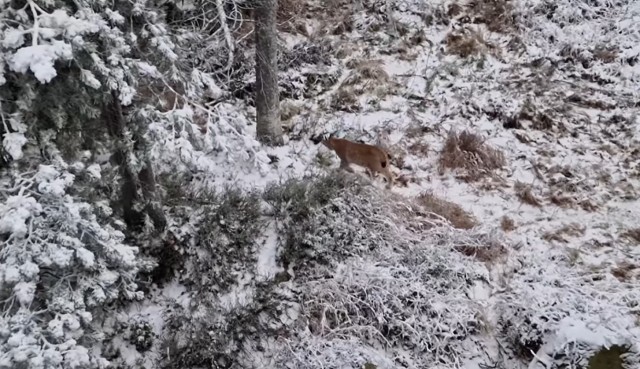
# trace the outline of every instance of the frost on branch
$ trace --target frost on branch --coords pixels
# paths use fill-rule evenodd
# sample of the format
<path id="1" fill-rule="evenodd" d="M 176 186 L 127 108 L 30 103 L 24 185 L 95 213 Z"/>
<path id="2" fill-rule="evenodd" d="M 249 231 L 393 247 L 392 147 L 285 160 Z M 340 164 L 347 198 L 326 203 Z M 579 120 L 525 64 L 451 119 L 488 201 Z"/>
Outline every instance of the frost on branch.
<path id="1" fill-rule="evenodd" d="M 54 65 L 57 60 L 68 60 L 72 58 L 71 45 L 58 41 L 54 41 L 49 45 L 38 45 L 21 48 L 9 59 L 8 66 L 12 71 L 20 73 L 26 73 L 29 69 L 41 83 L 46 83 L 51 81 L 57 74 Z"/>
<path id="2" fill-rule="evenodd" d="M 4 181 L 0 187 L 0 235 L 3 245 L 0 255 L 0 297 L 3 301 L 0 322 L 0 367 L 26 367 L 103 368 L 107 361 L 89 349 L 102 338 L 92 334 L 92 326 L 102 322 L 94 319 L 97 306 L 101 309 L 121 299 L 135 299 L 141 297 L 134 279 L 141 265 L 137 255 L 137 249 L 123 244 L 124 235 L 95 215 L 92 204 L 78 201 L 68 193 L 70 186 L 75 185 L 75 175 L 70 173 L 66 164 L 58 160 L 55 164 L 39 166 L 35 171 L 13 174 L 10 181 Z M 76 175 L 83 175 L 82 171 L 75 170 Z"/>
<path id="3" fill-rule="evenodd" d="M 27 142 L 27 140 L 23 133 L 15 132 L 11 132 L 9 133 L 5 133 L 3 138 L 2 145 L 4 150 L 15 160 L 22 158 L 22 148 Z"/>
<path id="4" fill-rule="evenodd" d="M 163 114 L 155 112 L 140 112 L 154 122 L 149 125 L 148 139 L 152 143 L 151 156 L 158 163 L 160 173 L 218 173 L 221 167 L 227 167 L 233 165 L 234 171 L 244 171 L 248 172 L 257 168 L 263 173 L 269 160 L 257 141 L 242 128 L 248 125 L 247 118 L 230 104 L 221 104 L 212 109 L 195 104 L 173 109 Z M 225 175 L 236 175 L 238 172 L 232 172 Z"/>

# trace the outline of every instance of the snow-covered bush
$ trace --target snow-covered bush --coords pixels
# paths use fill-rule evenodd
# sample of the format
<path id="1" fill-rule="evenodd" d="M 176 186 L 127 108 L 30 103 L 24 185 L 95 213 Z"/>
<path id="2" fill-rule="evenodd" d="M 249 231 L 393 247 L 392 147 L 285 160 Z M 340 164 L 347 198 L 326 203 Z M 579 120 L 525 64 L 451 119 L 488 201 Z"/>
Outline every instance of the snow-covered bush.
<path id="1" fill-rule="evenodd" d="M 190 252 L 195 258 L 188 266 L 192 281 L 203 290 L 226 290 L 245 273 L 252 268 L 256 260 L 256 241 L 264 227 L 260 214 L 260 205 L 259 196 L 254 193 L 245 194 L 235 189 L 229 189 L 219 196 L 207 196 L 214 205 L 204 207 L 202 221 L 199 225 L 196 244 L 197 251 Z"/>
<path id="2" fill-rule="evenodd" d="M 273 355 L 274 367 L 306 369 L 315 369 L 319 368 L 332 369 L 386 369 L 407 368 L 407 363 L 400 357 L 395 358 L 391 355 L 385 355 L 385 352 L 368 346 L 356 338 L 346 339 L 328 339 L 308 334 L 293 340 L 286 340 L 278 345 Z"/>
<path id="3" fill-rule="evenodd" d="M 162 368 L 171 369 L 194 367 L 261 368 L 263 363 L 252 363 L 251 358 L 255 352 L 264 351 L 264 341 L 270 338 L 290 335 L 296 323 L 297 302 L 291 292 L 281 288 L 277 284 L 269 282 L 236 289 L 232 293 L 220 295 L 210 294 L 203 290 L 193 290 L 192 295 L 193 299 L 189 308 L 176 307 L 166 317 L 165 332 L 161 350 L 162 356 Z"/>
<path id="4" fill-rule="evenodd" d="M 136 284 L 136 275 L 144 262 L 139 258 L 137 248 L 125 245 L 123 233 L 107 222 L 100 214 L 109 216 L 111 209 L 104 203 L 90 204 L 69 194 L 75 177 L 70 171 L 70 166 L 61 161 L 48 165 L 40 165 L 36 170 L 13 175 L 11 179 L 4 178 L 0 186 L 0 235 L 3 247 L 0 256 L 0 297 L 3 301 L 0 323 L 0 367 L 50 368 L 103 368 L 108 362 L 91 348 L 105 339 L 97 327 L 101 314 L 123 301 L 142 298 Z M 76 172 L 86 170 L 81 163 L 74 165 Z"/>
<path id="5" fill-rule="evenodd" d="M 209 76 L 182 62 L 185 39 L 177 38 L 165 22 L 165 15 L 159 4 L 142 1 L 120 1 L 52 2 L 27 0 L 0 3 L 0 135 L 2 139 L 0 182 L 0 298 L 3 302 L 0 323 L 0 368 L 95 368 L 107 366 L 107 356 L 117 362 L 119 353 L 106 353 L 101 350 L 116 332 L 108 327 L 116 311 L 124 306 L 125 301 L 142 298 L 144 294 L 138 286 L 140 272 L 150 272 L 153 266 L 132 244 L 160 244 L 163 233 L 149 231 L 147 219 L 152 218 L 156 231 L 161 231 L 166 220 L 152 216 L 162 212 L 153 171 L 172 171 L 154 156 L 167 136 L 174 142 L 183 138 L 192 145 L 208 149 L 229 135 L 236 137 L 235 147 L 249 147 L 252 154 L 252 141 L 220 121 L 212 108 L 203 105 L 202 100 L 220 97 L 221 91 Z M 142 351 L 153 346 L 150 326 L 142 325 L 125 337 Z M 132 213 L 144 214 L 137 223 L 130 222 Z M 176 105 L 167 114 L 165 104 L 169 102 Z M 198 135 L 198 128 L 210 132 L 210 136 Z M 188 154 L 203 153 L 194 148 Z M 223 126 L 222 130 L 206 129 Z"/>
<path id="6" fill-rule="evenodd" d="M 383 235 L 376 237 L 372 229 L 367 232 L 360 231 L 358 227 L 366 227 L 369 215 L 373 215 L 370 209 L 363 210 L 359 206 L 370 193 L 363 185 L 362 181 L 353 176 L 348 176 L 340 172 L 315 179 L 291 180 L 281 185 L 275 184 L 266 189 L 263 197 L 272 208 L 276 217 L 281 219 L 281 231 L 285 240 L 280 259 L 285 268 L 291 267 L 295 270 L 311 267 L 318 263 L 323 264 L 331 263 L 338 256 L 343 257 L 373 250 L 383 242 Z M 377 211 L 382 212 L 380 203 Z M 373 219 L 369 225 L 374 226 Z"/>
<path id="7" fill-rule="evenodd" d="M 465 265 L 463 260 L 453 263 L 456 258 L 451 249 L 430 245 L 422 245 L 418 247 L 408 248 L 384 261 L 356 258 L 347 260 L 335 270 L 332 278 L 318 278 L 304 283 L 302 287 L 305 302 L 303 308 L 312 333 L 325 337 L 345 339 L 355 336 L 373 346 L 382 345 L 392 350 L 401 348 L 408 350 L 418 357 L 422 357 L 423 363 L 436 362 L 455 362 L 464 352 L 461 342 L 478 332 L 481 323 L 477 316 L 478 311 L 470 299 L 458 292 L 482 276 Z"/>
<path id="8" fill-rule="evenodd" d="M 476 266 L 475 260 L 455 251 L 457 246 L 470 243 L 471 238 L 484 242 L 478 234 L 459 234 L 442 221 L 422 216 L 398 199 L 392 200 L 373 187 L 352 180 L 353 176 L 341 174 L 302 181 L 292 181 L 280 186 L 273 186 L 265 192 L 265 197 L 275 210 L 275 215 L 280 218 L 284 242 L 280 255 L 283 266 L 295 273 L 294 285 L 301 297 L 301 319 L 309 329 L 308 333 L 296 332 L 301 340 L 309 339 L 308 334 L 328 340 L 326 344 L 356 342 L 365 353 L 369 347 L 382 347 L 393 353 L 409 353 L 406 359 L 419 367 L 439 363 L 456 364 L 464 354 L 463 342 L 475 335 L 482 326 L 477 305 L 460 292 L 479 280 L 487 279 L 486 271 Z M 279 365 L 306 365 L 314 368 L 314 355 L 326 355 L 326 361 L 340 360 L 336 367 L 348 367 L 366 358 L 337 358 L 338 352 L 315 353 L 297 351 L 295 363 L 285 349 L 272 354 Z M 385 367 L 379 357 L 372 361 Z"/>
<path id="9" fill-rule="evenodd" d="M 503 332 L 506 345 L 518 355 L 531 360 L 535 357 L 544 359 L 548 358 L 558 368 L 568 365 L 572 367 L 586 367 L 589 358 L 601 348 L 616 345 L 629 347 L 631 352 L 640 353 L 640 330 L 637 326 L 637 310 L 640 303 L 640 292 L 635 286 L 618 284 L 614 277 L 608 274 L 590 273 L 581 273 L 567 267 L 560 255 L 546 254 L 539 255 L 531 253 L 520 259 L 514 267 L 514 273 L 506 278 L 507 288 L 504 292 L 498 295 L 499 329 Z"/>

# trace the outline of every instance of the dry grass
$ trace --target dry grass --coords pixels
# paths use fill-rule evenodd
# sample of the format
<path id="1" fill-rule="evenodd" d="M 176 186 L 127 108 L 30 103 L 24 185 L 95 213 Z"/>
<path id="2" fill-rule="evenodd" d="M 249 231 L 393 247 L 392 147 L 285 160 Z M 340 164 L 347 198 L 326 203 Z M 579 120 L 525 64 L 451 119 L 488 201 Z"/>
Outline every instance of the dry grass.
<path id="1" fill-rule="evenodd" d="M 570 223 L 562 227 L 555 231 L 545 233 L 542 237 L 545 241 L 550 242 L 555 241 L 557 242 L 568 243 L 567 237 L 576 237 L 583 236 L 585 232 L 585 227 L 577 223 Z"/>
<path id="2" fill-rule="evenodd" d="M 588 212 L 593 212 L 597 211 L 600 207 L 600 206 L 589 199 L 585 199 L 581 201 L 578 204 L 582 209 Z"/>
<path id="3" fill-rule="evenodd" d="M 390 78 L 387 72 L 384 70 L 382 61 L 378 60 L 373 60 L 351 59 L 346 64 L 347 67 L 353 70 L 343 83 L 343 85 L 354 85 L 366 83 L 373 84 L 385 84 L 389 82 Z"/>
<path id="4" fill-rule="evenodd" d="M 423 126 L 416 124 L 411 126 L 406 129 L 405 134 L 409 138 L 418 138 L 422 137 L 427 134 L 433 133 L 437 133 L 439 129 L 429 126 Z M 408 111 L 409 116 L 415 116 L 412 110 Z M 418 118 L 413 118 L 416 119 Z"/>
<path id="5" fill-rule="evenodd" d="M 490 244 L 484 247 L 466 246 L 456 246 L 455 250 L 467 256 L 472 257 L 482 262 L 488 263 L 495 261 L 506 254 L 506 250 L 503 245 L 497 244 Z"/>
<path id="6" fill-rule="evenodd" d="M 425 193 L 418 197 L 419 204 L 427 211 L 438 215 L 448 220 L 455 228 L 462 229 L 471 229 L 478 223 L 473 215 L 466 211 L 459 205 L 436 196 L 431 193 Z"/>
<path id="7" fill-rule="evenodd" d="M 545 131 L 552 130 L 556 130 L 560 132 L 567 132 L 567 128 L 562 122 L 562 118 L 566 116 L 568 109 L 568 104 L 559 105 L 551 108 L 547 106 L 543 107 L 538 106 L 531 99 L 526 99 L 519 112 L 511 116 L 503 116 L 502 120 L 504 128 L 513 129 L 522 129 L 524 128 Z M 561 101 L 565 102 L 566 98 Z"/>
<path id="8" fill-rule="evenodd" d="M 413 154 L 420 157 L 424 158 L 428 157 L 429 147 L 429 145 L 425 143 L 421 142 L 415 142 L 408 147 L 408 151 Z"/>
<path id="9" fill-rule="evenodd" d="M 604 63 L 613 63 L 618 57 L 620 50 L 613 46 L 598 45 L 592 52 L 593 56 Z"/>
<path id="10" fill-rule="evenodd" d="M 390 78 L 384 69 L 381 61 L 375 60 L 371 60 L 365 61 L 357 59 L 346 62 L 347 67 L 353 69 L 341 84 L 336 95 L 337 100 L 336 103 L 340 110 L 352 112 L 361 110 L 358 103 L 358 110 L 354 110 L 356 97 L 365 93 L 369 93 L 381 98 L 387 95 L 390 91 Z"/>
<path id="11" fill-rule="evenodd" d="M 506 160 L 502 151 L 491 147 L 485 143 L 479 135 L 465 131 L 459 134 L 454 131 L 450 132 L 443 148 L 440 153 L 439 162 L 439 167 L 441 174 L 447 169 L 465 169 L 468 173 L 463 178 L 469 181 L 475 181 L 494 170 L 502 168 L 506 165 Z"/>
<path id="12" fill-rule="evenodd" d="M 543 206 L 541 202 L 533 193 L 531 186 L 518 181 L 515 183 L 514 188 L 517 196 L 521 202 L 528 204 L 532 206 L 538 207 Z"/>
<path id="13" fill-rule="evenodd" d="M 640 227 L 638 228 L 628 230 L 622 234 L 622 237 L 624 237 L 631 240 L 636 242 L 636 243 L 640 244 Z"/>
<path id="14" fill-rule="evenodd" d="M 464 27 L 463 29 L 450 32 L 446 37 L 445 40 L 447 47 L 447 52 L 464 58 L 475 55 L 479 55 L 488 52 L 497 52 L 496 48 L 485 40 L 481 34 L 473 30 Z"/>
<path id="15" fill-rule="evenodd" d="M 516 229 L 516 226 L 514 220 L 507 216 L 502 216 L 500 226 L 503 231 L 508 232 L 512 231 Z"/>
<path id="16" fill-rule="evenodd" d="M 634 276 L 635 272 L 639 267 L 634 264 L 625 261 L 620 263 L 614 268 L 612 268 L 611 273 L 612 275 L 622 282 L 629 282 Z"/>
<path id="17" fill-rule="evenodd" d="M 400 169 L 406 169 L 410 170 L 414 169 L 410 167 L 406 165 L 405 160 L 405 154 L 401 153 L 397 154 L 395 154 L 391 156 L 390 161 L 391 164 L 396 167 Z"/>
<path id="18" fill-rule="evenodd" d="M 294 33 L 300 33 L 306 36 L 309 36 L 302 22 L 307 11 L 306 6 L 306 2 L 295 0 L 278 0 L 277 23 L 278 30 Z"/>
<path id="19" fill-rule="evenodd" d="M 550 196 L 549 197 L 549 201 L 553 204 L 559 207 L 565 208 L 569 208 L 575 204 L 575 200 L 571 197 L 557 193 Z"/>
<path id="20" fill-rule="evenodd" d="M 395 182 L 397 182 L 399 186 L 406 187 L 408 187 L 409 183 L 413 183 L 418 184 L 420 183 L 419 179 L 413 176 L 411 176 L 407 174 L 399 174 L 395 172 L 392 172 L 395 178 Z"/>
<path id="21" fill-rule="evenodd" d="M 472 23 L 483 23 L 486 25 L 487 29 L 493 32 L 506 33 L 514 29 L 515 23 L 512 14 L 513 7 L 511 2 L 507 0 L 472 0 L 467 6 L 466 12 L 469 16 Z"/>
<path id="22" fill-rule="evenodd" d="M 329 167 L 333 164 L 333 156 L 328 152 L 318 152 L 316 155 L 315 160 L 318 165 L 322 167 L 328 168 Z"/>
<path id="23" fill-rule="evenodd" d="M 360 103 L 358 99 L 358 94 L 351 88 L 345 86 L 341 86 L 331 97 L 331 101 L 330 106 L 332 109 L 347 112 L 357 112 L 361 110 Z"/>

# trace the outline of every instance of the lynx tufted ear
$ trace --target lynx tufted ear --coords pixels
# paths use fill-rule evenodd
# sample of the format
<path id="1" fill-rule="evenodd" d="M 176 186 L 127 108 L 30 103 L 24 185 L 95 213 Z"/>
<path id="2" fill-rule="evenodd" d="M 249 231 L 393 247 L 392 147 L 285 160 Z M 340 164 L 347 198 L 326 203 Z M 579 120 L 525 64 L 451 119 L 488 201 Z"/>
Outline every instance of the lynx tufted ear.
<path id="1" fill-rule="evenodd" d="M 310 138 L 311 141 L 316 145 L 320 143 L 323 139 L 322 135 L 312 135 Z"/>

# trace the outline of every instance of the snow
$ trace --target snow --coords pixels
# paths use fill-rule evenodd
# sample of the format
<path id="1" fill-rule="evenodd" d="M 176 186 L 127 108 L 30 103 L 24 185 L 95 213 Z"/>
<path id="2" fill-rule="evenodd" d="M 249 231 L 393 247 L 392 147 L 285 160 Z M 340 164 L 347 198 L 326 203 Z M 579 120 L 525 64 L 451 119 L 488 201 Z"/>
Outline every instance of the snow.
<path id="1" fill-rule="evenodd" d="M 200 291 L 179 284 L 184 272 L 116 317 L 120 323 L 147 322 L 157 338 L 166 333 L 165 318 L 175 303 L 187 311 L 196 294 L 206 296 L 221 320 L 260 305 L 262 283 L 282 294 L 275 317 L 259 315 L 291 336 L 271 339 L 257 358 L 304 368 L 324 366 L 359 367 L 370 361 L 380 368 L 412 367 L 420 359 L 436 368 L 480 368 L 486 361 L 502 359 L 501 346 L 543 341 L 534 359 L 510 357 L 499 364 L 513 369 L 531 368 L 562 353 L 580 356 L 599 347 L 640 342 L 637 320 L 639 250 L 624 232 L 638 227 L 640 212 L 637 145 L 640 131 L 636 103 L 640 64 L 627 62 L 640 54 L 639 4 L 607 4 L 560 1 L 551 13 L 544 2 L 527 0 L 512 4 L 519 29 L 497 32 L 446 14 L 450 2 L 364 0 L 352 17 L 352 30 L 342 35 L 317 34 L 343 48 L 351 59 L 379 60 L 391 81 L 369 80 L 355 96 L 361 111 L 345 112 L 331 108 L 332 97 L 354 70 L 333 55 L 321 62 L 342 77 L 323 94 L 295 102 L 301 112 L 289 119 L 284 147 L 264 147 L 255 140 L 255 109 L 231 98 L 205 112 L 195 104 L 199 93 L 216 100 L 227 93 L 222 82 L 194 69 L 187 93 L 194 103 L 166 112 L 140 111 L 153 121 L 146 136 L 151 146 L 150 157 L 160 174 L 190 174 L 194 191 L 236 188 L 261 191 L 270 183 L 327 173 L 327 167 L 318 164 L 317 154 L 328 154 L 331 169 L 338 167 L 335 153 L 310 142 L 309 135 L 331 132 L 372 143 L 379 141 L 405 164 L 392 170 L 416 180 L 385 193 L 380 179 L 374 179 L 366 206 L 375 206 L 380 197 L 395 205 L 414 206 L 419 195 L 428 192 L 458 204 L 475 216 L 479 223 L 473 230 L 458 230 L 445 223 L 426 229 L 389 211 L 358 219 L 342 219 L 339 210 L 326 216 L 342 221 L 327 228 L 354 238 L 330 264 L 284 282 L 273 281 L 280 271 L 281 229 L 271 216 L 263 215 L 267 225 L 255 244 L 255 260 L 230 289 Z M 17 179 L 19 191 L 0 186 L 0 236 L 10 235 L 8 242 L 27 241 L 14 256 L 2 260 L 2 279 L 23 307 L 32 303 L 41 266 L 96 273 L 80 277 L 100 284 L 85 291 L 89 305 L 111 300 L 113 286 L 132 279 L 145 251 L 125 245 L 124 233 L 83 218 L 95 208 L 116 228 L 119 220 L 104 198 L 91 205 L 78 202 L 75 177 L 61 166 L 41 165 L 33 177 Z M 25 30 L 3 30 L 3 48 L 14 49 L 1 56 L 11 72 L 32 73 L 41 84 L 56 78 L 55 62 L 73 59 L 72 48 L 83 44 L 80 35 L 125 22 L 123 15 L 109 9 L 101 15 L 84 9 L 71 16 L 62 10 L 40 15 L 40 36 L 32 46 L 23 46 Z M 439 170 L 438 156 L 450 130 L 469 130 L 505 154 L 507 166 L 478 181 L 465 181 L 456 172 Z M 95 52 L 91 69 L 81 69 L 81 81 L 93 89 L 117 88 L 128 46 L 124 43 L 104 60 Z M 498 51 L 464 58 L 448 53 L 447 34 L 461 28 L 478 30 Z M 109 332 L 126 365 L 151 368 L 162 347 L 156 338 L 149 353 L 141 353 L 119 333 Z M 172 60 L 179 58 L 162 22 L 149 23 L 150 43 Z M 3 148 L 14 161 L 26 157 L 27 129 L 3 134 Z M 109 162 L 90 163 L 92 154 L 108 159 L 103 153 L 86 153 L 86 173 L 92 181 L 112 181 Z M 482 261 L 459 254 L 459 247 L 486 247 L 498 244 L 504 247 L 496 260 Z M 77 316 L 61 315 L 47 323 L 52 335 L 67 340 L 65 329 L 81 329 Z M 66 367 L 89 367 L 89 351 L 69 340 Z M 48 218 L 69 226 L 55 238 L 31 227 Z M 522 203 L 515 193 L 515 183 L 528 184 L 542 206 Z M 389 32 L 381 13 L 391 13 L 408 34 L 397 37 Z M 280 74 L 301 89 L 302 70 L 317 72 L 318 68 L 309 65 Z M 157 67 L 143 61 L 134 61 L 141 76 L 160 77 Z M 342 241 L 338 236 L 322 234 L 312 241 L 327 249 Z M 130 85 L 118 86 L 124 106 L 133 103 L 136 90 Z M 283 32 L 283 46 L 291 49 L 306 37 Z M 600 45 L 615 47 L 611 63 L 595 56 Z M 22 348 L 30 338 L 13 330 L 8 345 Z M 324 30 L 329 15 L 314 13 L 314 28 Z M 74 302 L 66 296 L 49 305 L 74 310 Z M 62 362 L 59 351 L 45 351 L 45 362 Z M 190 221 L 176 226 L 185 235 L 197 234 Z M 513 231 L 499 229 L 504 215 L 515 221 Z M 552 199 L 555 194 L 574 198 L 568 206 Z M 203 127 L 191 124 L 200 113 L 208 116 Z M 353 211 L 342 198 L 331 206 Z M 415 34 L 428 38 L 428 42 L 408 43 Z M 505 128 L 508 117 L 518 121 L 518 127 Z M 415 142 L 428 145 L 424 151 L 411 149 Z M 370 249 L 359 249 L 366 240 L 376 245 Z M 354 224 L 364 228 L 352 235 L 348 232 Z M 88 231 L 96 240 L 72 234 Z M 141 16 L 146 10 L 136 3 L 134 12 Z M 123 295 L 138 296 L 143 292 L 126 290 Z M 403 334 L 389 334 L 391 324 Z M 13 360 L 28 360 L 19 351 Z M 85 164 L 70 167 L 81 172 Z"/>
<path id="2" fill-rule="evenodd" d="M 23 306 L 28 306 L 32 303 L 36 289 L 35 283 L 31 282 L 18 282 L 14 287 L 13 291 L 19 303 Z"/>
<path id="3" fill-rule="evenodd" d="M 30 46 L 21 48 L 12 55 L 8 60 L 8 66 L 13 71 L 21 73 L 25 73 L 29 70 L 31 70 L 40 83 L 49 83 L 57 74 L 53 64 L 58 60 L 69 60 L 73 58 L 72 49 L 70 45 L 63 42 L 54 40 L 49 44 Z"/>
<path id="4" fill-rule="evenodd" d="M 0 204 L 0 213 L 3 214 L 0 218 L 0 233 L 11 234 L 18 238 L 22 238 L 26 236 L 29 229 L 26 220 L 42 211 L 42 206 L 33 197 L 20 195 L 17 195 L 8 197 L 5 204 Z"/>
<path id="5" fill-rule="evenodd" d="M 17 132 L 11 132 L 9 133 L 4 133 L 3 138 L 3 149 L 15 160 L 21 159 L 23 155 L 22 150 L 23 146 L 27 143 L 27 140 L 23 133 Z"/>
<path id="6" fill-rule="evenodd" d="M 9 29 L 5 31 L 4 30 L 3 35 L 2 46 L 6 48 L 17 48 L 21 46 L 24 42 L 24 31 L 13 29 Z"/>
<path id="7" fill-rule="evenodd" d="M 258 255 L 257 266 L 257 270 L 256 272 L 258 276 L 266 279 L 270 279 L 278 272 L 282 270 L 282 267 L 278 266 L 276 259 L 277 255 L 279 235 L 278 237 L 276 224 L 272 222 L 269 224 L 264 232 L 264 240 Z"/>
<path id="8" fill-rule="evenodd" d="M 84 267 L 89 268 L 93 267 L 95 262 L 95 255 L 90 251 L 83 248 L 80 248 L 76 249 L 76 256 Z"/>
<path id="9" fill-rule="evenodd" d="M 102 85 L 100 82 L 91 71 L 82 68 L 81 73 L 81 78 L 84 83 L 88 86 L 94 89 L 99 89 Z"/>

